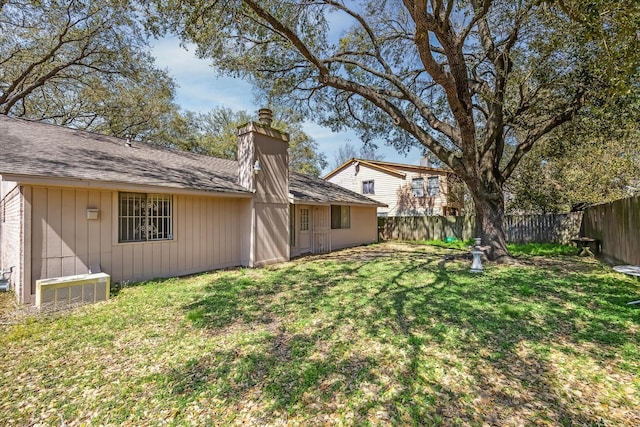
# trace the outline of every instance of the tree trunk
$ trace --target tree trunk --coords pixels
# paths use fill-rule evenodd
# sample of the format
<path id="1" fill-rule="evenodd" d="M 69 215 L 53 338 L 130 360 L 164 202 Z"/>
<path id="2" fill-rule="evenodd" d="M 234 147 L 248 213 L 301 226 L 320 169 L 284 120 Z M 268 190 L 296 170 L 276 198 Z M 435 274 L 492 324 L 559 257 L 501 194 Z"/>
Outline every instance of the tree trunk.
<path id="1" fill-rule="evenodd" d="M 479 189 L 477 183 L 475 189 L 469 186 L 474 201 L 476 220 L 476 237 L 480 237 L 482 246 L 487 246 L 490 248 L 485 252 L 490 261 L 505 262 L 511 259 L 506 247 L 506 236 L 504 228 L 504 195 L 501 186 L 492 183 L 491 187 L 492 191 L 486 191 L 486 185 L 479 185 L 485 188 Z"/>

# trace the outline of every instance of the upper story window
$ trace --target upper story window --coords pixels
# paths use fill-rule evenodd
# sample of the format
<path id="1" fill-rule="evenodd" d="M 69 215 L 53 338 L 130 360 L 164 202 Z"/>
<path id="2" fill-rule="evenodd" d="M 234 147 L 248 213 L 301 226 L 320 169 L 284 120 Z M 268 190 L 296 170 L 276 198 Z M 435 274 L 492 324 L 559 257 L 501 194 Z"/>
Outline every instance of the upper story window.
<path id="1" fill-rule="evenodd" d="M 345 206 L 331 205 L 331 229 L 346 229 L 350 228 L 350 206 Z"/>
<path id="2" fill-rule="evenodd" d="M 173 240 L 172 225 L 172 196 L 161 194 L 127 193 L 119 193 L 119 242 L 137 242 L 146 241 L 169 240 Z"/>
<path id="3" fill-rule="evenodd" d="M 428 177 L 427 182 L 427 192 L 428 196 L 438 196 L 440 192 L 439 189 L 439 178 L 440 177 L 437 176 L 433 177 Z"/>
<path id="4" fill-rule="evenodd" d="M 413 179 L 412 180 L 412 193 L 414 197 L 424 197 L 424 179 L 422 178 L 415 178 Z"/>
<path id="5" fill-rule="evenodd" d="M 374 181 L 372 180 L 367 180 L 362 182 L 362 194 L 374 194 Z"/>

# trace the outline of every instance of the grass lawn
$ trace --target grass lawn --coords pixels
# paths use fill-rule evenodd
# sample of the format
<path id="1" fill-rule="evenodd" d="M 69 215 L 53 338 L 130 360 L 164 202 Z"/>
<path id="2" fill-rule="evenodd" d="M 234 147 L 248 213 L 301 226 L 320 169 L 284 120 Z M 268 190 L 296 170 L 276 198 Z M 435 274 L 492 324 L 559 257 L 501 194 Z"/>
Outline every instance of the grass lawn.
<path id="1" fill-rule="evenodd" d="M 221 271 L 184 278 L 154 281 L 127 287 L 111 300 L 63 313 L 0 320 L 0 425 L 143 425 L 466 425 L 640 426 L 640 305 L 626 306 L 625 302 L 640 298 L 640 281 L 621 275 L 592 259 L 579 258 L 558 247 L 531 247 L 511 248 L 520 262 L 509 266 L 487 265 L 483 275 L 469 273 L 470 260 L 442 260 L 457 250 L 435 246 L 391 242 L 301 259 L 269 268 Z"/>

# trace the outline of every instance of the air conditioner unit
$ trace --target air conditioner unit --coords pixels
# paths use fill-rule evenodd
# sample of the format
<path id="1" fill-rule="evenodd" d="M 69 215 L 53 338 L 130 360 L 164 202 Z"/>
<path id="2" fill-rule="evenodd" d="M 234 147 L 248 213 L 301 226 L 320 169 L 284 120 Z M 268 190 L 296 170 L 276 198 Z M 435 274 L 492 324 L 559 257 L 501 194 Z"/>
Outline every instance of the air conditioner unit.
<path id="1" fill-rule="evenodd" d="M 67 308 L 72 306 L 106 300 L 109 298 L 110 288 L 110 276 L 105 273 L 96 273 L 92 274 L 86 274 L 36 280 L 36 306 L 40 308 L 44 307 L 58 309 Z"/>

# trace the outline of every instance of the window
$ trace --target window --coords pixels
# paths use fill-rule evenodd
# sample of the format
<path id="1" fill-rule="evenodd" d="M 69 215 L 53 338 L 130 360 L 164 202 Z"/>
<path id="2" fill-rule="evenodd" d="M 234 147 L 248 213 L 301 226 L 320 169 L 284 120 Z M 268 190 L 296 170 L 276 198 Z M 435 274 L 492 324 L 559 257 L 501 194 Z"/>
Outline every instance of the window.
<path id="1" fill-rule="evenodd" d="M 305 231 L 309 230 L 309 208 L 305 208 L 300 210 L 300 230 Z"/>
<path id="2" fill-rule="evenodd" d="M 119 193 L 119 242 L 133 242 L 163 240 L 169 240 L 173 239 L 172 228 L 172 199 L 171 195 L 135 193 Z"/>
<path id="3" fill-rule="evenodd" d="M 346 229 L 350 228 L 350 206 L 343 206 L 331 205 L 331 229 Z"/>
<path id="4" fill-rule="evenodd" d="M 428 196 L 438 196 L 439 194 L 439 178 L 440 177 L 437 176 L 433 177 L 428 177 L 427 182 L 427 192 Z"/>
<path id="5" fill-rule="evenodd" d="M 374 194 L 374 181 L 372 180 L 362 181 L 362 194 Z"/>
<path id="6" fill-rule="evenodd" d="M 424 182 L 423 178 L 414 178 L 412 181 L 412 193 L 414 197 L 424 197 Z"/>

